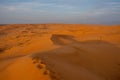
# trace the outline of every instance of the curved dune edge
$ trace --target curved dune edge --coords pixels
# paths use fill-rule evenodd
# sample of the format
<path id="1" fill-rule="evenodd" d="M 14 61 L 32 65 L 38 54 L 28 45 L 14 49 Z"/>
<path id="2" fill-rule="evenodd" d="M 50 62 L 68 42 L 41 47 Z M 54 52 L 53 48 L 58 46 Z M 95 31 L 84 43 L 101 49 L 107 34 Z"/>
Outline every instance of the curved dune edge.
<path id="1" fill-rule="evenodd" d="M 73 43 L 57 49 L 51 50 L 50 51 L 36 54 L 32 55 L 35 57 L 38 57 L 44 62 L 51 73 L 54 79 L 55 78 L 60 78 L 60 80 L 80 80 L 107 80 L 105 79 L 112 80 L 119 80 L 120 70 L 120 64 L 119 66 L 120 61 L 119 56 L 120 58 L 120 49 L 114 45 L 110 43 L 102 41 L 87 41 L 85 42 L 79 42 Z M 54 76 L 57 75 L 58 77 Z"/>
<path id="2" fill-rule="evenodd" d="M 120 30 L 120 26 L 113 26 L 91 25 L 82 25 L 76 24 L 78 25 L 66 24 L 25 24 L 23 25 L 19 24 L 15 24 L 13 25 L 7 25 L 0 27 L 0 76 L 0 80 L 120 80 Z"/>
<path id="3" fill-rule="evenodd" d="M 49 70 L 47 70 L 45 64 L 44 64 L 40 62 L 42 61 L 33 59 L 31 57 L 27 56 L 23 57 L 17 59 L 12 63 L 8 66 L 7 65 L 6 69 L 1 72 L 0 73 L 0 79 L 3 80 L 40 80 L 38 79 L 45 80 L 51 80 L 49 73 Z"/>

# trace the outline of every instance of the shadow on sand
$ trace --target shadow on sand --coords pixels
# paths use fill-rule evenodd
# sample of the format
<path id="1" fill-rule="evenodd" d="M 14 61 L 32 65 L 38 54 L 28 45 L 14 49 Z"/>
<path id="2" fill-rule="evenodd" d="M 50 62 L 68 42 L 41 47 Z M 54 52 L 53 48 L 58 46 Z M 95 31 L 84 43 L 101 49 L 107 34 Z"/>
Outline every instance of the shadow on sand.
<path id="1" fill-rule="evenodd" d="M 40 57 L 40 58 L 47 66 L 49 70 L 57 73 L 61 76 L 63 76 L 63 78 L 67 80 L 67 79 L 63 74 L 65 75 L 72 76 L 72 78 L 69 80 L 72 80 L 73 77 L 74 79 L 77 77 L 78 77 L 78 79 L 82 78 L 75 75 L 79 75 L 74 72 L 74 68 L 78 67 L 78 70 L 75 69 L 77 72 L 78 73 L 82 74 L 81 71 L 79 73 L 79 69 L 81 69 L 81 67 L 88 71 L 88 72 L 82 72 L 86 74 L 89 72 L 90 73 L 93 73 L 104 78 L 103 80 L 109 79 L 110 80 L 120 80 L 120 48 L 115 45 L 105 41 L 97 40 L 92 40 L 81 42 L 76 41 L 73 36 L 63 35 L 52 35 L 51 40 L 52 40 L 54 44 L 58 45 L 65 45 L 59 48 L 45 52 L 41 52 L 44 54 L 38 53 L 33 56 Z M 63 42 L 62 39 L 66 39 L 67 41 L 71 41 L 71 43 L 65 44 L 64 44 L 64 40 Z M 71 73 L 68 73 L 63 70 L 69 70 L 70 67 L 73 68 L 73 70 L 71 70 Z"/>

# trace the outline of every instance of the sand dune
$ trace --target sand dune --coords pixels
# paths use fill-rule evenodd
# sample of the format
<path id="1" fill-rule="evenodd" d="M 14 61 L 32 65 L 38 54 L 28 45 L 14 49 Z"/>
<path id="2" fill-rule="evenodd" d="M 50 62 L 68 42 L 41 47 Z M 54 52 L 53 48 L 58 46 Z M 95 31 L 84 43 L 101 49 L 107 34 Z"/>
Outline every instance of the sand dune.
<path id="1" fill-rule="evenodd" d="M 0 65 L 0 80 L 120 80 L 120 26 L 118 25 L 111 26 L 101 25 L 97 25 L 77 24 L 13 24 L 9 25 L 4 25 L 0 26 Z"/>
<path id="2" fill-rule="evenodd" d="M 54 71 L 59 71 L 57 72 L 63 76 L 65 80 L 71 80 L 76 79 L 81 80 L 104 80 L 108 79 L 113 80 L 119 80 L 120 70 L 119 61 L 120 63 L 120 48 L 110 43 L 102 41 L 85 41 L 87 42 L 82 42 L 71 44 L 68 45 L 61 48 L 60 48 L 46 52 L 45 52 L 42 54 L 35 55 L 38 57 L 38 56 L 49 65 L 47 66 L 50 67 L 50 70 L 53 66 L 53 70 L 56 69 L 58 69 Z M 78 69 L 75 71 L 74 71 L 77 67 Z M 64 71 L 67 70 L 68 69 L 68 71 Z M 77 70 L 81 69 L 80 70 L 80 71 Z M 68 68 L 70 68 L 71 66 L 71 69 Z M 79 75 L 82 74 L 81 76 Z M 91 72 L 91 76 L 90 74 Z M 73 68 L 75 69 L 72 69 Z M 85 72 L 86 71 L 88 72 Z M 70 73 L 71 72 L 73 73 Z M 67 76 L 64 76 L 65 75 Z M 70 77 L 71 76 L 73 77 Z"/>
<path id="3" fill-rule="evenodd" d="M 66 45 L 76 41 L 76 40 L 73 39 L 73 36 L 69 35 L 63 35 L 57 34 L 53 34 L 51 37 L 52 42 L 56 45 Z"/>

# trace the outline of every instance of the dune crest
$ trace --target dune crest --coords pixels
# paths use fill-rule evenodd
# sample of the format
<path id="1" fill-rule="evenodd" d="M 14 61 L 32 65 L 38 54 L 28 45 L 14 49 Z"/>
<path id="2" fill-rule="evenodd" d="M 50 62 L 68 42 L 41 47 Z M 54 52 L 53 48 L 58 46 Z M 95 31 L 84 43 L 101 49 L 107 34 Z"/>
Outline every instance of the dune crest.
<path id="1" fill-rule="evenodd" d="M 0 65 L 0 80 L 120 80 L 120 25 L 112 26 L 98 25 L 76 24 L 13 24 L 9 25 L 4 25 L 0 26 Z"/>

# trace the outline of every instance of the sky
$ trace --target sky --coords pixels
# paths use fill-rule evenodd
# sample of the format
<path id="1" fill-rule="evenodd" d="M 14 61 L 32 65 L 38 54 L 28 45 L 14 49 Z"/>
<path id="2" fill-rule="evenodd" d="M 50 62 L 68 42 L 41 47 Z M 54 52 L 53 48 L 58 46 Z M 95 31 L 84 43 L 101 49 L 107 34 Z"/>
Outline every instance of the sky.
<path id="1" fill-rule="evenodd" d="M 32 23 L 30 24 L 49 23 L 58 23 L 75 24 L 120 24 L 120 0 L 0 0 L 0 24 L 27 24 Z"/>

